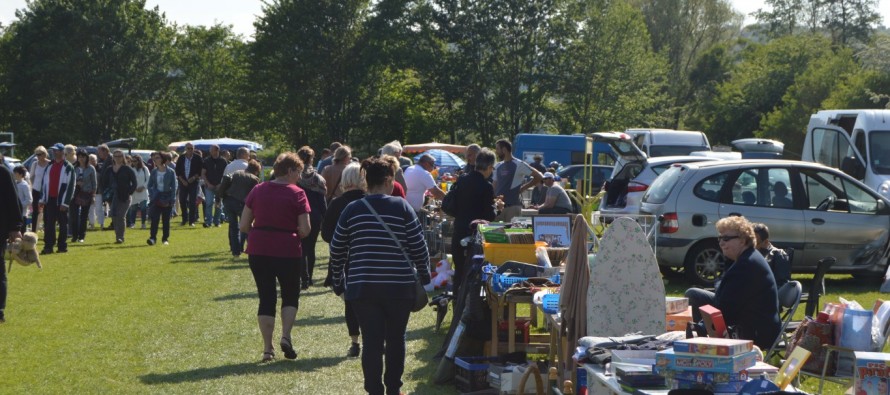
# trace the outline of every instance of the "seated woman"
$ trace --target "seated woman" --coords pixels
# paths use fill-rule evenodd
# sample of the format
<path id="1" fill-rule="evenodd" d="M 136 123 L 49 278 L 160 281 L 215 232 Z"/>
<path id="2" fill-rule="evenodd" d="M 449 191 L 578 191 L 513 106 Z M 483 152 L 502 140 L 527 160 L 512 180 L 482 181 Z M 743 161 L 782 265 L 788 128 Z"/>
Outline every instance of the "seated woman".
<path id="1" fill-rule="evenodd" d="M 712 305 L 721 311 L 727 326 L 735 326 L 739 338 L 751 340 L 762 349 L 769 348 L 778 335 L 781 327 L 778 310 L 778 297 L 776 284 L 772 271 L 763 256 L 754 249 L 755 235 L 752 224 L 743 217 L 733 216 L 720 219 L 716 224 L 720 248 L 726 258 L 734 262 L 726 271 L 715 293 L 693 287 L 685 292 L 693 311 L 693 319 L 697 322 L 702 319 L 698 308 L 704 305 Z"/>

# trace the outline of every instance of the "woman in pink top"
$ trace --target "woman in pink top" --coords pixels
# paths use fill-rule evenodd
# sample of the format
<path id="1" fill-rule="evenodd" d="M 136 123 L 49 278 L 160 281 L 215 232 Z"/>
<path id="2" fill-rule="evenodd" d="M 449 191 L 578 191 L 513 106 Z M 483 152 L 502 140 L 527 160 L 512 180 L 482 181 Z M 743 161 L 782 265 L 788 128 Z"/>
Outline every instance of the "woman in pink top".
<path id="1" fill-rule="evenodd" d="M 280 345 L 286 358 L 295 360 L 296 354 L 291 341 L 291 331 L 297 313 L 300 291 L 301 239 L 310 233 L 310 208 L 305 191 L 296 185 L 304 166 L 302 162 L 295 153 L 287 152 L 278 156 L 273 166 L 275 179 L 258 185 L 247 196 L 240 223 L 240 230 L 248 235 L 248 244 L 246 252 L 249 256 L 249 264 L 255 280 L 259 296 L 258 323 L 264 342 L 263 362 L 270 361 L 275 357 L 272 343 L 275 321 L 276 293 L 276 281 L 280 284 L 282 301 L 281 314 L 282 334 Z"/>

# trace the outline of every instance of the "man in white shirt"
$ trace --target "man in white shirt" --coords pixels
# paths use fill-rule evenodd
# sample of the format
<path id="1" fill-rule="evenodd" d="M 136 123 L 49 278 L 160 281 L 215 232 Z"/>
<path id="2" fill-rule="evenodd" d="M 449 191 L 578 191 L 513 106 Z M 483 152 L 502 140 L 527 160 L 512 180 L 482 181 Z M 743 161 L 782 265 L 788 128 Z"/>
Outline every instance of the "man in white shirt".
<path id="1" fill-rule="evenodd" d="M 415 211 L 420 211 L 423 206 L 425 192 L 429 192 L 434 198 L 439 199 L 444 198 L 445 194 L 437 185 L 430 172 L 436 168 L 435 159 L 427 154 L 423 154 L 416 164 L 407 168 L 404 173 L 404 177 L 406 184 L 406 199 Z"/>
<path id="2" fill-rule="evenodd" d="M 227 176 L 237 171 L 242 170 L 246 170 L 250 154 L 248 148 L 244 147 L 239 147 L 236 154 L 236 159 L 230 162 L 224 169 L 223 176 Z"/>

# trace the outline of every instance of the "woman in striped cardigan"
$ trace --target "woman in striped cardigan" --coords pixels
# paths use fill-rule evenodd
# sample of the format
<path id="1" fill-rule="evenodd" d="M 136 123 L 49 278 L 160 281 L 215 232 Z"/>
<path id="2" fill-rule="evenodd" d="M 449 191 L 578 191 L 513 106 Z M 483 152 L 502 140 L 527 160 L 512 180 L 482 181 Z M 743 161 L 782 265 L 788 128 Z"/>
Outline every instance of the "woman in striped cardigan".
<path id="1" fill-rule="evenodd" d="M 419 221 L 407 201 L 390 195 L 393 189 L 394 171 L 387 161 L 377 158 L 368 158 L 361 164 L 366 176 L 368 196 L 349 204 L 340 217 L 330 245 L 330 263 L 332 267 L 334 291 L 339 295 L 345 294 L 345 300 L 353 304 L 358 317 L 363 342 L 362 363 L 365 390 L 370 394 L 399 394 L 405 358 L 405 334 L 415 295 L 415 278 L 412 266 L 416 267 L 420 283 L 428 284 L 430 280 L 428 250 Z M 366 203 L 372 207 L 393 233 L 389 233 L 386 228 L 368 207 Z"/>

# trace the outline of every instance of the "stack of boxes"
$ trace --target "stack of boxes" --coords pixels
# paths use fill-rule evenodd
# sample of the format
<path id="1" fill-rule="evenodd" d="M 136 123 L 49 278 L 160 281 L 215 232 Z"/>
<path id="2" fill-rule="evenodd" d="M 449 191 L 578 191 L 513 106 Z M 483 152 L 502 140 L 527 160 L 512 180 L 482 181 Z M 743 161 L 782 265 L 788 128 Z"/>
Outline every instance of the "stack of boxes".
<path id="1" fill-rule="evenodd" d="M 738 394 L 747 381 L 757 363 L 758 352 L 753 350 L 753 341 L 718 338 L 693 338 L 674 341 L 674 348 L 656 352 L 655 372 L 669 380 L 669 387 L 676 389 L 700 389 L 709 390 L 717 394 Z"/>

